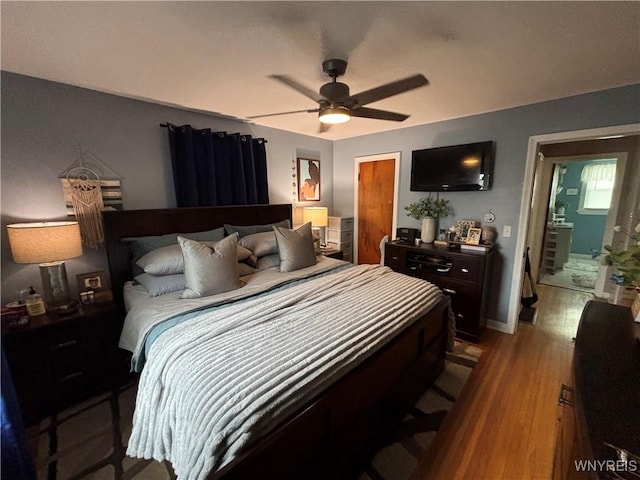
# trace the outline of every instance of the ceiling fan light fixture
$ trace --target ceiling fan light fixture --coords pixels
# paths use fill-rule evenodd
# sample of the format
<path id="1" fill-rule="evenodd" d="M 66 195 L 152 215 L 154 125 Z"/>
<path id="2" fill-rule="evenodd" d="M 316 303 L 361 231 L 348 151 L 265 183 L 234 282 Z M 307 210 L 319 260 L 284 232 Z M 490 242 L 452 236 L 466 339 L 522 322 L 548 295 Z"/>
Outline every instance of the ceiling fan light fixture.
<path id="1" fill-rule="evenodd" d="M 322 109 L 319 113 L 319 122 L 327 124 L 340 124 L 348 122 L 352 118 L 348 109 L 344 107 L 339 106 L 337 107 L 326 107 Z"/>

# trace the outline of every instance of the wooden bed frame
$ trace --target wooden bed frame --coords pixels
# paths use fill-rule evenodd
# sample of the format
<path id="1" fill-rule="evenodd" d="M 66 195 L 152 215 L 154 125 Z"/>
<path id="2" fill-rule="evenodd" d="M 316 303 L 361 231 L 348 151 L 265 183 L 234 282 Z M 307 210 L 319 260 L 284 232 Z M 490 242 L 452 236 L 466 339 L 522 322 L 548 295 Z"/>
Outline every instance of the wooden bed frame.
<path id="1" fill-rule="evenodd" d="M 393 426 L 442 371 L 447 343 L 449 298 L 445 297 L 434 309 L 410 325 L 374 355 L 346 375 L 285 421 L 272 432 L 220 470 L 209 475 L 208 479 L 291 478 L 354 478 L 372 453 L 376 438 Z M 137 210 L 104 213 L 105 240 L 114 297 L 124 316 L 122 289 L 124 282 L 131 279 L 131 255 L 128 246 L 122 242 L 123 238 L 210 230 L 226 224 L 249 225 L 272 223 L 292 217 L 291 204 Z"/>

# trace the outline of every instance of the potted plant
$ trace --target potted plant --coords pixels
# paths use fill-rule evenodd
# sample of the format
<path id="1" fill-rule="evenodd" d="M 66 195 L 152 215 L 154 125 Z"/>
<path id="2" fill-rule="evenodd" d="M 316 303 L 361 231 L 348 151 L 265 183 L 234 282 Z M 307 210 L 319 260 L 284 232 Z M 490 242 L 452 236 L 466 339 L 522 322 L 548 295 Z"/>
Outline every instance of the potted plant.
<path id="1" fill-rule="evenodd" d="M 618 285 L 626 287 L 635 290 L 636 294 L 635 300 L 632 306 L 632 310 L 636 321 L 640 321 L 640 240 L 637 238 L 640 233 L 640 222 L 635 227 L 633 235 L 622 231 L 622 227 L 618 225 L 614 227 L 614 231 L 618 233 L 621 232 L 630 238 L 630 243 L 627 249 L 619 251 L 614 251 L 610 245 L 605 245 L 604 250 L 608 253 L 603 256 L 601 260 L 602 265 L 613 266 L 620 272 L 611 275 L 611 280 Z"/>
<path id="2" fill-rule="evenodd" d="M 449 201 L 442 199 L 434 198 L 430 195 L 405 207 L 408 216 L 422 221 L 421 240 L 425 243 L 431 243 L 434 241 L 437 229 L 437 224 L 436 219 L 448 216 L 450 212 Z"/>

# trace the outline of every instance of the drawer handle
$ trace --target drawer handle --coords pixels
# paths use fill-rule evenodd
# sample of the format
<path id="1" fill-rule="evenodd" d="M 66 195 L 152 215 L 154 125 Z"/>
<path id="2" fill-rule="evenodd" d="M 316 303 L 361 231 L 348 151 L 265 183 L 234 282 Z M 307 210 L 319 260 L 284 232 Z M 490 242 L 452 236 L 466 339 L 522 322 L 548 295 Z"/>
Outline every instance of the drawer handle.
<path id="1" fill-rule="evenodd" d="M 457 316 L 456 317 L 463 319 L 464 317 L 464 315 L 459 313 L 455 315 Z"/>
<path id="2" fill-rule="evenodd" d="M 398 260 L 399 257 L 397 256 L 392 256 L 391 259 L 394 260 Z"/>
<path id="3" fill-rule="evenodd" d="M 53 346 L 52 348 L 55 349 L 60 349 L 69 347 L 77 344 L 78 342 L 78 340 L 68 340 L 70 341 L 63 342 Z"/>
<path id="4" fill-rule="evenodd" d="M 449 266 L 445 268 L 439 268 L 435 270 L 440 273 L 446 273 L 450 271 L 451 270 L 451 266 Z"/>
<path id="5" fill-rule="evenodd" d="M 464 273 L 469 273 L 469 270 L 466 268 L 461 268 L 461 272 Z"/>
<path id="6" fill-rule="evenodd" d="M 448 294 L 455 295 L 458 293 L 455 290 L 447 288 L 442 288 L 443 292 Z"/>
<path id="7" fill-rule="evenodd" d="M 73 373 L 57 379 L 57 383 L 60 384 L 80 377 L 85 373 L 82 371 L 78 371 L 80 372 L 75 372 Z"/>

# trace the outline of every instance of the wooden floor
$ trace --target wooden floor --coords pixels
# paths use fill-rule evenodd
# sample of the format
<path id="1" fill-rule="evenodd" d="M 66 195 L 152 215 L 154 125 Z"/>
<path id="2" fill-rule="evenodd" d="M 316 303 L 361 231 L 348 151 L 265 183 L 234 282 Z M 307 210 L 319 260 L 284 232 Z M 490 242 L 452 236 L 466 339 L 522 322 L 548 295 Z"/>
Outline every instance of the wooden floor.
<path id="1" fill-rule="evenodd" d="M 557 401 L 561 383 L 569 383 L 573 343 L 580 315 L 586 302 L 594 297 L 590 294 L 540 284 L 538 291 L 540 299 L 536 306 L 538 312 L 536 325 L 520 323 L 516 335 L 509 335 L 490 330 L 485 331 L 480 344 L 484 353 L 435 440 L 433 446 L 416 471 L 413 480 L 439 479 L 510 480 L 523 479 L 532 480 L 551 478 L 558 410 Z"/>

